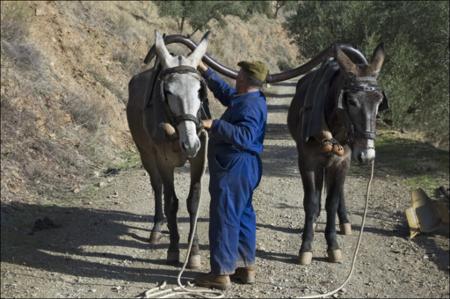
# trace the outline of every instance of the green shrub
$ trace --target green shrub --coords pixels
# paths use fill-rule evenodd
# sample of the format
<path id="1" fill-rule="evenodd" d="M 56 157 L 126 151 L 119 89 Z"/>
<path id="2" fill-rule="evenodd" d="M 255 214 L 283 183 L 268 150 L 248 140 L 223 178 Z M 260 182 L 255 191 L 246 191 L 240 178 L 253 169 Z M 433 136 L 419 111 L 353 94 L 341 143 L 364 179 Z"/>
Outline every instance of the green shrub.
<path id="1" fill-rule="evenodd" d="M 313 57 L 334 42 L 343 42 L 352 44 L 360 48 L 367 55 L 371 55 L 374 48 L 381 41 L 385 41 L 386 59 L 380 77 L 380 83 L 385 90 L 390 100 L 391 110 L 383 116 L 396 127 L 426 132 L 434 140 L 449 141 L 449 104 L 448 99 L 449 89 L 448 85 L 449 79 L 449 6 L 449 2 L 382 1 L 360 2 L 352 1 L 330 2 L 303 1 L 298 5 L 296 14 L 288 18 L 287 26 L 292 33 L 303 55 L 307 57 Z"/>
<path id="2" fill-rule="evenodd" d="M 208 29 L 208 21 L 215 20 L 221 24 L 225 24 L 224 17 L 228 15 L 232 15 L 237 16 L 244 20 L 257 13 L 271 14 L 271 3 L 268 1 L 189 1 L 183 0 L 181 1 L 154 1 L 158 5 L 159 15 L 162 16 L 168 16 L 176 19 L 179 33 L 183 33 L 185 27 L 185 23 L 189 22 L 193 29 L 193 32 L 189 35 L 193 35 L 196 31 Z"/>

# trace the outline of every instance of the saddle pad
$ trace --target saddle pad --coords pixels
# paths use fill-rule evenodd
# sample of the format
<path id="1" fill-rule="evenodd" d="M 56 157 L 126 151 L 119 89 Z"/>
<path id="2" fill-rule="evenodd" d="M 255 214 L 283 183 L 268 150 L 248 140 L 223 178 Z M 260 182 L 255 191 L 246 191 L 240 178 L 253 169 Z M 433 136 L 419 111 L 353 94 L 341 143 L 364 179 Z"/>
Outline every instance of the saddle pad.
<path id="1" fill-rule="evenodd" d="M 322 119 L 324 116 L 324 111 L 330 86 L 333 78 L 339 71 L 339 65 L 333 60 L 328 60 L 321 64 L 320 68 L 310 73 L 310 79 L 304 84 L 307 84 L 303 110 L 303 120 L 302 124 L 304 140 L 308 141 L 310 137 L 316 135 L 326 128 L 322 128 Z"/>

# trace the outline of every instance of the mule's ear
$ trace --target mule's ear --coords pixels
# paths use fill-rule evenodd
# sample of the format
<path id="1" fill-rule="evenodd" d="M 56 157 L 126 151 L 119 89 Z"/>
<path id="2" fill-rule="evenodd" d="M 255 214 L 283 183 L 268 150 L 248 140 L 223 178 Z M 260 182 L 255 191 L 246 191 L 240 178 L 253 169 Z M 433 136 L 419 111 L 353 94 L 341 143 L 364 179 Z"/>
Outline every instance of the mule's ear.
<path id="1" fill-rule="evenodd" d="M 336 49 L 335 56 L 338 63 L 343 70 L 347 73 L 354 74 L 352 75 L 358 76 L 359 72 L 358 66 L 338 47 L 336 47 Z"/>
<path id="2" fill-rule="evenodd" d="M 161 34 L 157 31 L 155 29 L 155 49 L 163 65 L 167 67 L 169 59 L 172 57 L 169 52 L 165 44 L 164 39 Z"/>
<path id="3" fill-rule="evenodd" d="M 378 111 L 384 111 L 389 109 L 389 104 L 388 97 L 386 95 L 384 91 L 381 93 L 383 94 L 383 98 L 381 103 L 380 104 L 378 108 Z"/>
<path id="4" fill-rule="evenodd" d="M 384 47 L 384 43 L 380 43 L 375 49 L 373 54 L 372 57 L 369 71 L 373 76 L 377 77 L 381 69 L 384 62 L 385 54 Z"/>
<path id="5" fill-rule="evenodd" d="M 210 33 L 210 31 L 207 31 L 200 42 L 197 46 L 196 48 L 188 57 L 192 63 L 193 65 L 198 66 L 203 56 L 206 52 L 206 51 L 208 44 L 208 37 Z"/>

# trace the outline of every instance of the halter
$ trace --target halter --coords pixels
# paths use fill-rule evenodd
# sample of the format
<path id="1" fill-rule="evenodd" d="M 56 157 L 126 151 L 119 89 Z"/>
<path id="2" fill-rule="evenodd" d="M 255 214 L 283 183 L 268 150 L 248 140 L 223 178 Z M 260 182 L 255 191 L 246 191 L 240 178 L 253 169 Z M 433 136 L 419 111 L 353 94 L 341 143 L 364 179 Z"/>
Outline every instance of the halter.
<path id="1" fill-rule="evenodd" d="M 359 127 L 355 126 L 347 110 L 343 104 L 343 98 L 344 94 L 351 92 L 356 92 L 361 91 L 365 92 L 374 91 L 381 91 L 384 97 L 385 97 L 384 93 L 378 86 L 376 79 L 372 77 L 359 77 L 358 79 L 352 78 L 346 81 L 345 84 L 340 93 L 339 100 L 338 100 L 340 108 L 345 111 L 345 118 L 346 126 L 349 131 L 347 134 L 348 135 L 347 142 L 352 143 L 355 137 L 357 138 L 370 139 L 375 140 L 376 136 L 376 130 L 362 131 Z"/>
<path id="2" fill-rule="evenodd" d="M 202 126 L 200 119 L 201 109 L 205 113 L 203 105 L 203 98 L 204 97 L 200 96 L 200 101 L 202 102 L 200 106 L 201 107 L 197 115 L 187 114 L 175 115 L 170 108 L 167 101 L 164 101 L 165 111 L 166 115 L 169 119 L 170 124 L 176 127 L 180 122 L 187 121 L 191 121 L 195 123 L 197 130 L 201 130 Z M 163 85 L 168 76 L 175 74 L 185 74 L 189 73 L 195 76 L 194 77 L 200 81 L 202 89 L 206 87 L 206 83 L 200 73 L 196 68 L 189 66 L 185 66 L 182 65 L 166 69 L 160 72 L 159 77 L 161 81 L 162 91 L 164 90 Z"/>

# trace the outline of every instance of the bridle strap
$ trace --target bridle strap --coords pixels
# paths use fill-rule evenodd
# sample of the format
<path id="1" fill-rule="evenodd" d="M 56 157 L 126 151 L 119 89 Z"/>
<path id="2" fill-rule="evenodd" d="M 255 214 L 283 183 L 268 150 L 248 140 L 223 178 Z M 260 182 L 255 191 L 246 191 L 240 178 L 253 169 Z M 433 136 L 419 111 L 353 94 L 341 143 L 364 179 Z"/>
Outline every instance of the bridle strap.
<path id="1" fill-rule="evenodd" d="M 176 124 L 178 124 L 183 121 L 191 121 L 195 123 L 198 128 L 200 124 L 199 118 L 191 114 L 182 114 L 184 115 L 175 116 L 175 118 L 174 120 Z"/>
<path id="2" fill-rule="evenodd" d="M 159 75 L 161 81 L 163 82 L 169 76 L 173 74 L 183 74 L 190 73 L 194 75 L 199 81 L 204 82 L 203 78 L 199 71 L 195 68 L 190 66 L 181 65 L 175 67 L 169 68 L 161 71 Z M 174 115 L 166 100 L 165 105 L 165 109 L 166 113 L 169 118 L 171 123 L 176 127 L 180 122 L 185 121 L 191 121 L 195 123 L 197 129 L 201 129 L 202 125 L 199 117 L 191 114 Z"/>
<path id="3" fill-rule="evenodd" d="M 203 79 L 199 71 L 195 68 L 194 67 L 181 65 L 182 66 L 178 66 L 166 69 L 161 71 L 159 75 L 162 81 L 163 80 L 167 77 L 167 76 L 175 73 L 179 74 L 192 73 L 197 74 L 199 78 Z"/>
<path id="4" fill-rule="evenodd" d="M 371 77 L 363 77 L 365 78 L 351 79 L 347 82 L 342 90 L 344 97 L 347 92 L 356 92 L 361 91 L 365 92 L 372 91 L 379 91 L 381 90 L 378 86 L 376 79 Z M 375 140 L 376 136 L 376 131 L 364 131 L 360 130 L 357 126 L 355 126 L 346 108 L 344 108 L 345 121 L 347 129 L 348 135 L 347 142 L 353 142 L 354 138 L 357 137 L 365 139 L 371 139 Z"/>

